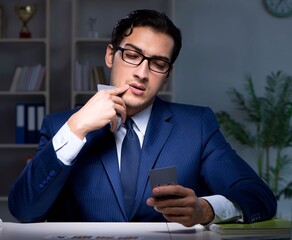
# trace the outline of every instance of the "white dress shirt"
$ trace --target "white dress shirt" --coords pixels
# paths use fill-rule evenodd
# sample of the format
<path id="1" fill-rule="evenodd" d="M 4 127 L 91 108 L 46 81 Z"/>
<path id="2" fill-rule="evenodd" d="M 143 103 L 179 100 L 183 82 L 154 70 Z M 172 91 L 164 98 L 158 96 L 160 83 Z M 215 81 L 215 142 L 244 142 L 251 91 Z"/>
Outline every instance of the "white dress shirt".
<path id="1" fill-rule="evenodd" d="M 72 133 L 67 123 L 65 123 L 53 138 L 53 145 L 56 152 L 58 158 L 66 165 L 71 165 L 78 154 L 86 142 L 86 138 L 82 140 Z M 235 221 L 242 218 L 242 213 L 240 208 L 228 199 L 221 195 L 214 195 L 210 196 L 201 197 L 209 202 L 213 209 L 215 214 L 215 217 L 212 223 L 224 222 L 231 221 Z M 152 104 L 150 107 L 132 117 L 134 123 L 133 128 L 138 136 L 140 142 L 140 146 L 142 147 L 147 125 L 149 120 L 152 108 Z M 123 125 L 119 125 L 116 132 L 114 134 L 115 138 L 118 157 L 119 167 L 121 166 L 121 153 L 122 143 L 124 138 L 126 134 L 126 129 Z"/>

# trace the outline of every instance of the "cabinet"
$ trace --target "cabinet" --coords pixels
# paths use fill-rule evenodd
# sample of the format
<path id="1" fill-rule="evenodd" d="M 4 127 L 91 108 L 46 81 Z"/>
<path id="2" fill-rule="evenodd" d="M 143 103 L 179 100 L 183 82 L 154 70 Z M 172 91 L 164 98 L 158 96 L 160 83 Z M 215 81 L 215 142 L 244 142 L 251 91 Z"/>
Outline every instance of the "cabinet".
<path id="1" fill-rule="evenodd" d="M 28 158 L 34 154 L 37 145 L 24 143 L 20 144 L 16 144 L 16 107 L 18 104 L 38 106 L 40 105 L 44 107 L 44 113 L 48 113 L 50 108 L 49 89 L 49 68 L 50 57 L 49 48 L 49 0 L 37 0 L 33 1 L 37 9 L 35 16 L 28 22 L 28 27 L 32 35 L 31 38 L 19 38 L 19 34 L 22 24 L 16 13 L 14 4 L 17 2 L 21 5 L 27 3 L 22 1 L 14 1 L 0 0 L 0 4 L 2 11 L 2 20 L 3 33 L 0 39 L 0 114 L 1 121 L 0 128 L 0 181 L 1 185 L 0 190 L 0 201 L 6 201 L 9 188 L 11 184 L 20 173 L 24 167 Z M 22 67 L 22 71 L 25 66 L 27 67 L 27 82 L 24 88 L 11 89 L 15 71 L 18 67 Z M 34 72 L 33 67 L 38 65 L 43 67 L 42 84 L 39 88 L 30 88 L 28 87 L 36 77 L 33 77 Z"/>
<path id="2" fill-rule="evenodd" d="M 80 104 L 84 104 L 94 93 L 96 90 L 95 81 L 93 80 L 92 69 L 98 66 L 104 76 L 98 79 L 107 83 L 109 82 L 110 73 L 105 64 L 104 59 L 106 47 L 109 43 L 112 29 L 116 22 L 121 18 L 125 16 L 130 12 L 137 9 L 154 9 L 165 13 L 174 20 L 174 0 L 150 0 L 146 1 L 124 0 L 123 1 L 117 0 L 100 1 L 94 0 L 73 0 L 72 11 L 72 38 L 71 79 L 71 106 L 73 107 Z M 172 79 L 168 85 L 160 94 L 160 96 L 168 100 L 173 100 L 173 93 L 174 85 Z"/>

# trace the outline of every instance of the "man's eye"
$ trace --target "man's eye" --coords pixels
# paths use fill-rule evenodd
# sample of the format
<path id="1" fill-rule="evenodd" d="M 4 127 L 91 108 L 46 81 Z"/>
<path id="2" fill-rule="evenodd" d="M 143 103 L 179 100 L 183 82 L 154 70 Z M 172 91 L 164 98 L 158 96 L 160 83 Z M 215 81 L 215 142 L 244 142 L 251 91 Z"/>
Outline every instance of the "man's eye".
<path id="1" fill-rule="evenodd" d="M 152 61 L 152 65 L 156 68 L 160 69 L 164 69 L 167 68 L 168 64 L 166 62 L 162 61 L 158 61 L 160 60 L 156 61 Z"/>
<path id="2" fill-rule="evenodd" d="M 139 55 L 137 53 L 133 52 L 126 52 L 125 54 L 126 58 L 131 59 L 135 59 L 139 58 Z"/>

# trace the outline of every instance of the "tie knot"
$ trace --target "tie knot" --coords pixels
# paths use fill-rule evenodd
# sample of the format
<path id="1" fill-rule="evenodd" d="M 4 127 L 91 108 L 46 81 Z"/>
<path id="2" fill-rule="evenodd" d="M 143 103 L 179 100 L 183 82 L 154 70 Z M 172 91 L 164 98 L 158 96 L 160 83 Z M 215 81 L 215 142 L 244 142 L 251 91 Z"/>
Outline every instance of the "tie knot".
<path id="1" fill-rule="evenodd" d="M 133 122 L 132 118 L 127 118 L 125 122 L 125 125 L 127 129 L 129 129 L 133 130 L 133 126 L 134 120 Z"/>

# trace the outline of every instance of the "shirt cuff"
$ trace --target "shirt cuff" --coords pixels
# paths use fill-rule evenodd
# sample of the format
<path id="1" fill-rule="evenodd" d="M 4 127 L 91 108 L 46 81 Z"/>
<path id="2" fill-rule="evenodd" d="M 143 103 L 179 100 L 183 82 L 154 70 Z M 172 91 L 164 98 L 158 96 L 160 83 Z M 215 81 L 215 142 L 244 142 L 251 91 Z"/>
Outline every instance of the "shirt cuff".
<path id="1" fill-rule="evenodd" d="M 66 165 L 72 165 L 73 162 L 76 157 L 86 142 L 86 137 L 82 140 L 77 137 L 70 129 L 67 123 L 65 123 L 59 130 L 53 138 L 52 140 L 54 149 L 59 160 L 61 161 Z"/>
<path id="2" fill-rule="evenodd" d="M 205 226 L 209 226 L 210 224 L 217 223 L 230 222 L 234 222 L 239 220 L 242 219 L 242 212 L 240 208 L 234 203 L 229 200 L 225 197 L 221 195 L 214 195 L 210 196 L 202 197 L 202 198 L 209 202 L 213 209 L 215 216 L 212 222 Z"/>

